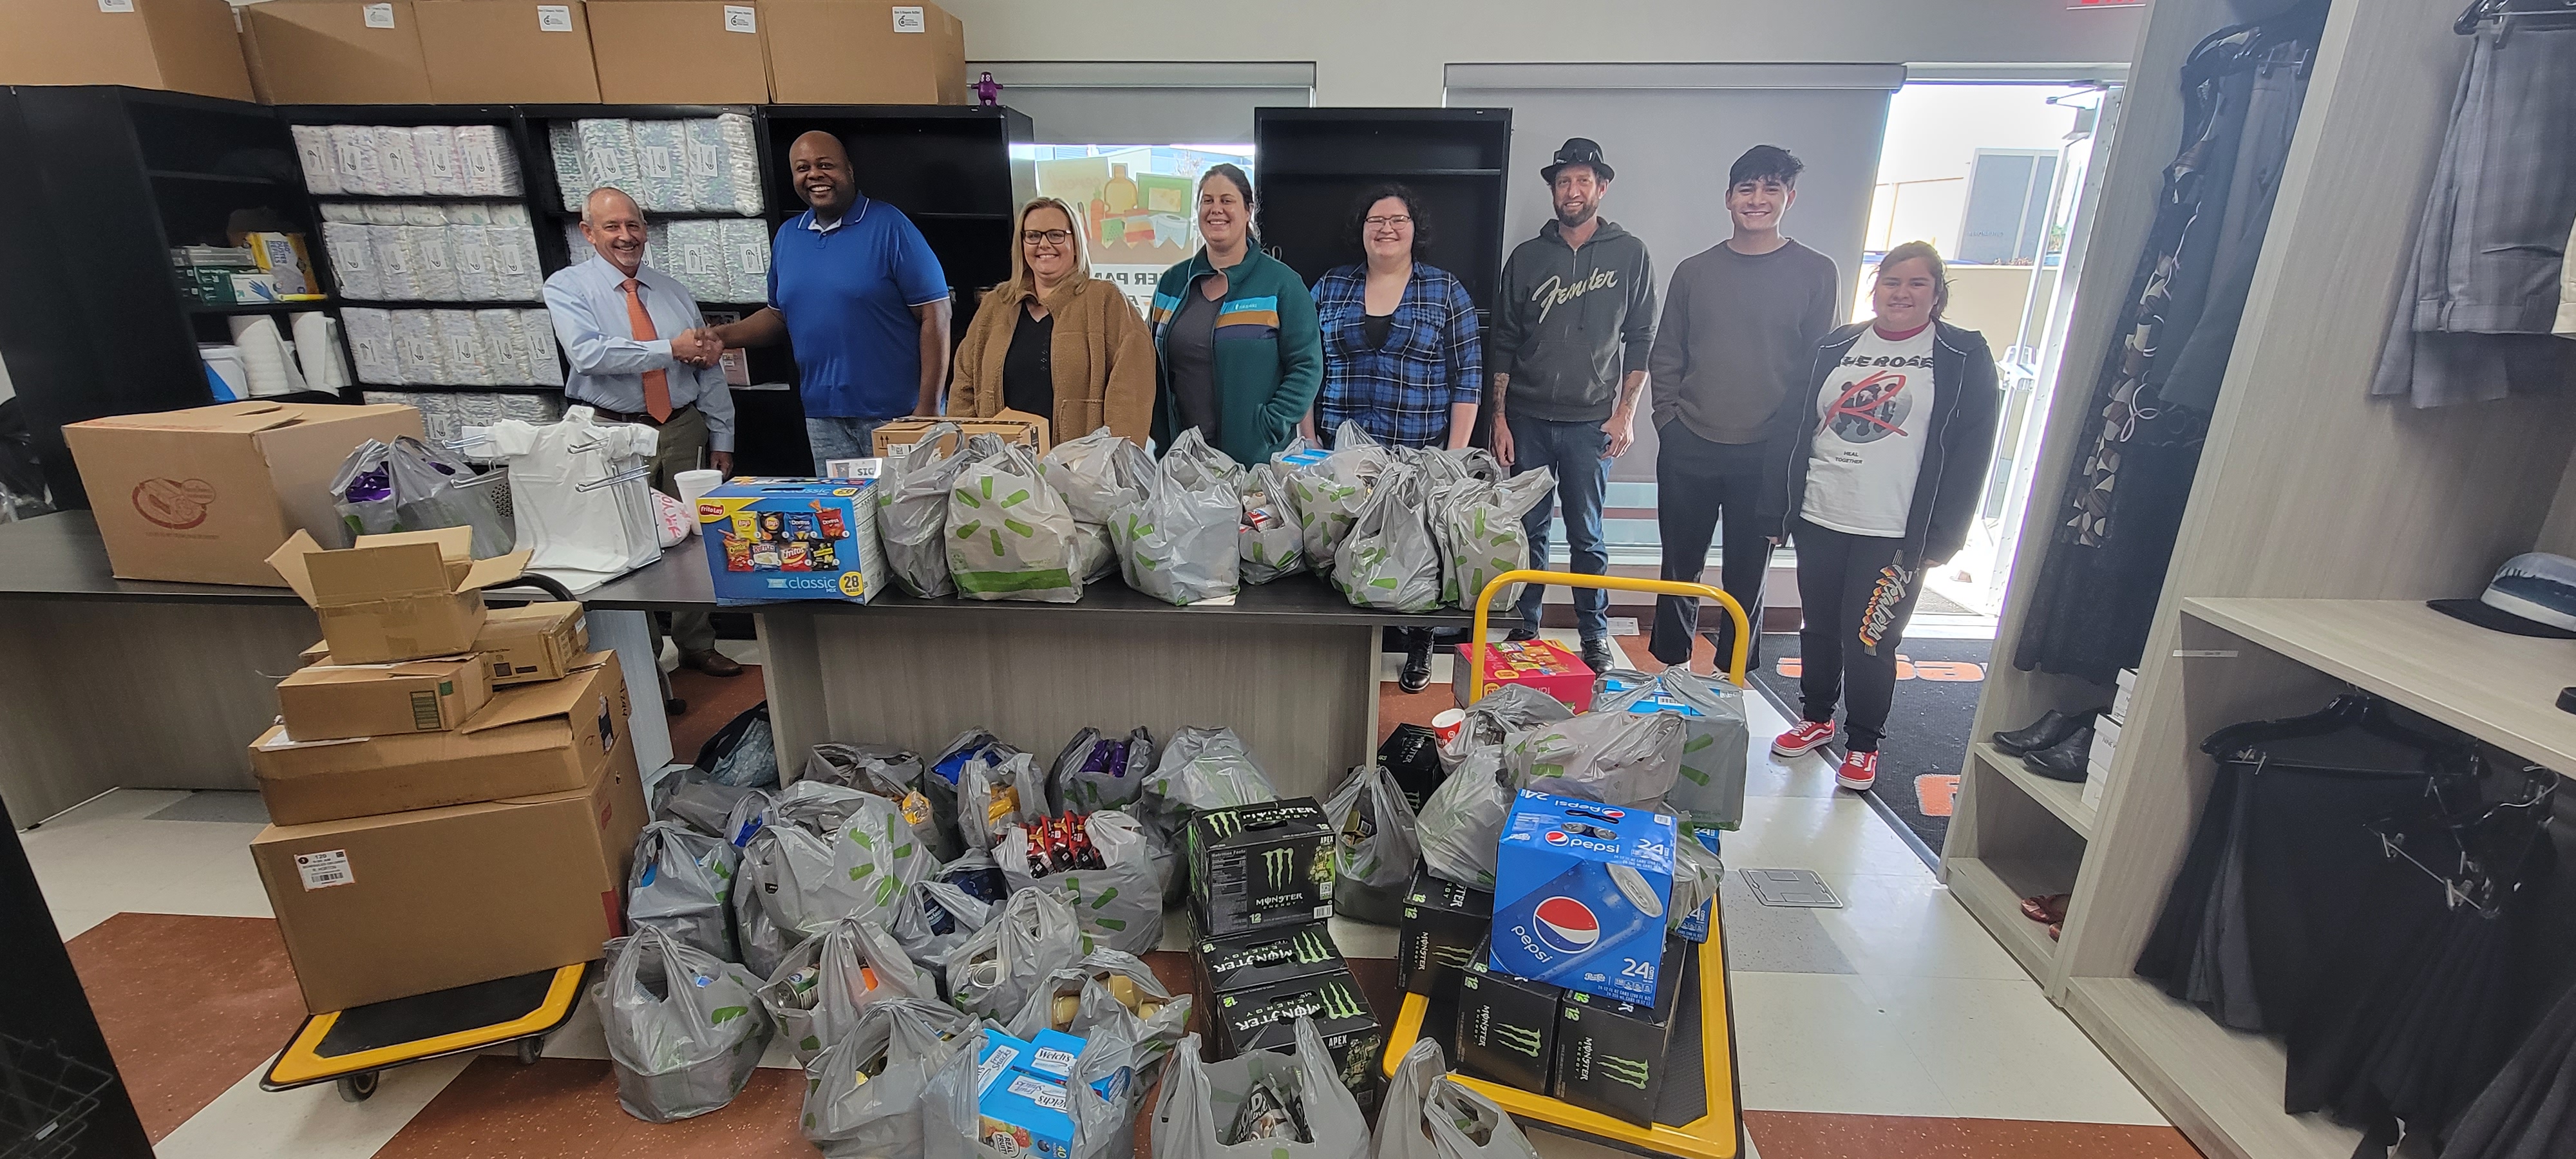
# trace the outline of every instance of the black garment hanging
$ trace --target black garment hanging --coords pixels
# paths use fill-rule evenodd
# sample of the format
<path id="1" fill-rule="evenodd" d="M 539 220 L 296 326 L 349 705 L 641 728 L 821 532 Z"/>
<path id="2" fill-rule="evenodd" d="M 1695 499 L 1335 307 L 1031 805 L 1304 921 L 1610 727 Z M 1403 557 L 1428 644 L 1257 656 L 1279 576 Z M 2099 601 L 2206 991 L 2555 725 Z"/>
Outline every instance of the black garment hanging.
<path id="1" fill-rule="evenodd" d="M 2561 1159 L 2576 1154 L 2576 987 L 2566 992 L 2467 1109 L 2449 1133 L 2443 1153 L 2445 1159 Z"/>

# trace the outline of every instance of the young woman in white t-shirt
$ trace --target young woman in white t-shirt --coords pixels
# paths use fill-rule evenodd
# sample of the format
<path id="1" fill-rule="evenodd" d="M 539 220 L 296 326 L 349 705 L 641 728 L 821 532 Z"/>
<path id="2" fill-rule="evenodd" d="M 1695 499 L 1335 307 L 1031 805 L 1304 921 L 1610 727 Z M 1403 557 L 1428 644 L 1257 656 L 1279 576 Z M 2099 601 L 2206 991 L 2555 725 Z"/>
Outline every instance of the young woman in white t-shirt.
<path id="1" fill-rule="evenodd" d="M 1841 787 L 1864 792 L 1874 784 L 1880 742 L 1894 692 L 1896 654 L 1926 566 L 1945 563 L 1963 544 L 1991 465 L 2000 398 L 1995 362 L 1982 335 L 1939 321 L 1948 293 L 1943 261 L 1931 244 L 1917 241 L 1891 248 L 1873 274 L 1873 319 L 1837 330 L 1819 347 L 1803 427 L 1788 449 L 1787 485 L 1763 514 L 1794 544 L 1802 605 L 1802 722 L 1773 741 L 1774 752 L 1792 757 L 1816 750 L 1834 738 L 1833 716 L 1847 681 L 1846 754 L 1837 772 Z"/>

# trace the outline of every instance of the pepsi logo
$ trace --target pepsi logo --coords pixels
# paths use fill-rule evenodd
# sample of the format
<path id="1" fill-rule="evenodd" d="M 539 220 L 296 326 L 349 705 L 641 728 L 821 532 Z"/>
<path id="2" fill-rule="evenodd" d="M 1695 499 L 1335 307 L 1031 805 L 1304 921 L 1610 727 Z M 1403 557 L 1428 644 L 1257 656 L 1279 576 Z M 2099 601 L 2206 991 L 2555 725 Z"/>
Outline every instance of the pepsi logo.
<path id="1" fill-rule="evenodd" d="M 1611 820 L 1615 821 L 1623 819 L 1625 814 L 1623 810 L 1614 808 L 1606 808 L 1601 811 L 1601 815 Z"/>
<path id="2" fill-rule="evenodd" d="M 1586 905 L 1575 898 L 1559 895 L 1546 898 L 1536 906 L 1533 912 L 1536 936 L 1542 945 L 1558 953 L 1579 954 L 1592 948 L 1599 940 L 1601 934 L 1599 920 Z"/>
<path id="3" fill-rule="evenodd" d="M 1569 839 L 1568 835 L 1562 830 L 1551 830 L 1544 835 L 1548 844 L 1561 846 L 1567 843 Z"/>

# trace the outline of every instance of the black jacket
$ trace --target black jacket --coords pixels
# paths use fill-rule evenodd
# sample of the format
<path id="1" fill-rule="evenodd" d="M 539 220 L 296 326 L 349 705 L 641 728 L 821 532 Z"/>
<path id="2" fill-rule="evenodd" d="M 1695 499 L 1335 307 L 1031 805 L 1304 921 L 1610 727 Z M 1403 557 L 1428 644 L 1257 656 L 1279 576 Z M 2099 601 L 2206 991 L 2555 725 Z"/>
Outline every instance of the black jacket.
<path id="1" fill-rule="evenodd" d="M 1913 564 L 1947 562 L 1963 545 L 1992 464 L 2001 400 L 1997 367 L 1983 334 L 1935 321 L 1934 403 L 1928 426 L 1932 436 L 1924 450 L 1899 560 Z M 1817 400 L 1830 375 L 1870 323 L 1865 321 L 1833 330 L 1819 347 L 1803 400 L 1804 411 L 1786 448 L 1786 485 L 1761 506 L 1760 517 L 1773 534 L 1786 536 L 1802 506 L 1812 442 L 1821 425 Z"/>
<path id="2" fill-rule="evenodd" d="M 1538 237 L 1519 244 L 1505 261 L 1484 368 L 1490 373 L 1510 375 L 1505 413 L 1544 420 L 1600 422 L 1612 414 L 1623 374 L 1647 369 L 1657 315 L 1655 275 L 1645 243 L 1606 218 L 1579 251 L 1566 246 L 1553 219 L 1543 226 Z"/>

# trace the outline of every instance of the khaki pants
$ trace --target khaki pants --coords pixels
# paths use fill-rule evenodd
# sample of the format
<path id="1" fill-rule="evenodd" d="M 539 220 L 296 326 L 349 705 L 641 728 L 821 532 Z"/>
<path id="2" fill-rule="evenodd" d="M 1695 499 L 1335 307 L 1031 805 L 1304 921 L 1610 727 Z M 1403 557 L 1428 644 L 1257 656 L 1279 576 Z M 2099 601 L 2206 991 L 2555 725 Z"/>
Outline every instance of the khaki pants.
<path id="1" fill-rule="evenodd" d="M 657 446 L 651 465 L 650 486 L 675 498 L 679 497 L 674 477 L 680 472 L 700 468 L 710 436 L 704 414 L 694 405 L 659 428 Z M 713 649 L 716 641 L 709 610 L 669 612 L 669 632 L 683 655 Z M 657 624 L 654 644 L 658 653 L 660 631 Z"/>

